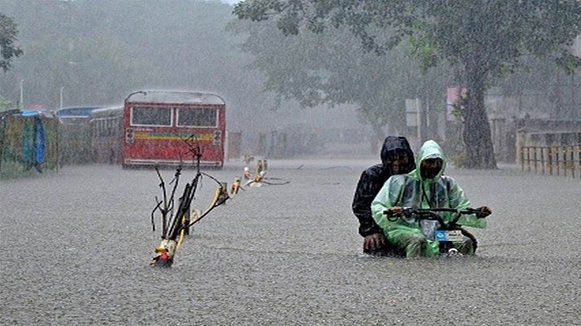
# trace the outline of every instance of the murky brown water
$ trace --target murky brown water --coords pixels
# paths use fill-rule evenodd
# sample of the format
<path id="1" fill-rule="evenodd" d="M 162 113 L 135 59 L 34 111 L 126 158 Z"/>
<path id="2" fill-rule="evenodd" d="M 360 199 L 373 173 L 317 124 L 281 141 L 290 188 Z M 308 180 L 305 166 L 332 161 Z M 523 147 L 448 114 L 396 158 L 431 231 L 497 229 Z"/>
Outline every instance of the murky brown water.
<path id="1" fill-rule="evenodd" d="M 151 231 L 150 214 L 159 183 L 154 171 L 126 171 L 109 166 L 66 167 L 57 174 L 30 179 L 0 181 L 0 232 L 3 255 L 1 263 L 0 325 L 423 325 L 580 325 L 581 253 L 578 238 L 581 228 L 581 181 L 558 177 L 530 176 L 510 167 L 497 171 L 448 171 L 460 182 L 475 206 L 489 205 L 493 210 L 488 229 L 475 231 L 481 246 L 477 257 L 457 259 L 430 259 L 408 260 L 360 256 L 361 239 L 357 233 L 357 222 L 350 209 L 353 191 L 361 170 L 374 161 L 272 161 L 267 176 L 291 180 L 290 184 L 249 189 L 213 212 L 200 223 L 178 252 L 174 267 L 168 271 L 147 266 L 159 241 L 159 233 Z M 208 172 L 229 183 L 241 172 L 240 163 L 232 163 L 232 168 Z M 215 185 L 205 178 L 201 192 L 212 194 Z M 207 195 L 201 193 L 194 206 L 205 209 Z M 194 171 L 186 171 L 184 177 L 192 178 Z M 164 171 L 169 179 L 174 172 Z"/>

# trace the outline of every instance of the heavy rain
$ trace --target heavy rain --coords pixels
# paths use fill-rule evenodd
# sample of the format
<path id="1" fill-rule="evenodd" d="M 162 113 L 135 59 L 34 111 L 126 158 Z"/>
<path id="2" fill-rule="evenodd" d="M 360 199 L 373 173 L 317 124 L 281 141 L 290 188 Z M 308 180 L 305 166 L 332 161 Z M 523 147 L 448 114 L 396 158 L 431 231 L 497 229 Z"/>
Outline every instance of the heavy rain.
<path id="1" fill-rule="evenodd" d="M 581 250 L 578 244 L 581 182 L 581 109 L 579 75 L 581 4 L 577 1 L 559 1 L 555 7 L 521 7 L 505 2 L 477 1 L 471 5 L 433 5 L 423 1 L 361 1 L 349 8 L 337 7 L 343 2 L 298 1 L 304 6 L 284 6 L 290 1 L 181 1 L 0 0 L 0 65 L 0 239 L 5 257 L 0 264 L 0 325 L 419 325 L 436 323 L 470 325 L 579 325 Z M 380 161 L 383 140 L 390 135 L 405 136 L 417 155 L 425 140 L 437 140 L 446 156 L 445 174 L 455 179 L 475 207 L 488 206 L 492 211 L 486 228 L 468 228 L 479 242 L 475 255 L 408 258 L 366 255 L 352 203 L 362 172 Z M 175 215 L 186 183 L 193 183 L 196 173 L 202 173 L 186 215 L 191 219 L 209 212 L 189 229 L 172 255 L 171 268 L 156 267 L 165 227 L 160 208 L 169 197 L 176 199 L 168 214 Z M 477 53 L 461 33 L 446 39 L 445 19 L 478 25 L 479 43 L 490 47 Z M 403 4 L 425 24 L 405 24 L 410 17 L 397 16 Z M 464 42 L 468 56 L 458 56 L 445 46 Z M 379 17 L 370 26 L 357 20 L 364 12 Z M 514 37 L 514 46 L 489 46 L 507 40 L 491 36 Z M 523 27 L 535 25 L 539 35 L 523 34 Z M 212 208 L 221 188 L 227 199 Z M 474 62 L 489 72 L 478 76 Z M 237 178 L 243 180 L 234 194 Z M 179 183 L 174 179 L 181 165 Z"/>

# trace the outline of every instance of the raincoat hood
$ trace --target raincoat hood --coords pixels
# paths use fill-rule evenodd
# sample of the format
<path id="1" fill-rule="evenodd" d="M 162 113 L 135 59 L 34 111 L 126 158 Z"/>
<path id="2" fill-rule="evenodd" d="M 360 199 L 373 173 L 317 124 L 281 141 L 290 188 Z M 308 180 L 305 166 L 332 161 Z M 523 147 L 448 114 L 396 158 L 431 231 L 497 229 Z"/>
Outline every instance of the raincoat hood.
<path id="1" fill-rule="evenodd" d="M 385 169 L 392 169 L 384 163 L 390 156 L 395 154 L 396 150 L 400 150 L 405 152 L 408 157 L 408 166 L 403 169 L 405 171 L 410 171 L 415 168 L 413 152 L 409 143 L 405 137 L 395 136 L 388 136 L 384 141 L 381 151 L 380 156 L 381 160 L 383 164 Z"/>
<path id="2" fill-rule="evenodd" d="M 439 144 L 432 140 L 428 140 L 423 144 L 418 153 L 416 163 L 417 168 L 409 173 L 416 177 L 420 180 L 423 180 L 421 173 L 421 164 L 423 160 L 434 158 L 438 158 L 442 159 L 442 167 L 438 174 L 432 180 L 436 180 L 444 174 L 447 164 L 445 155 L 442 149 Z"/>

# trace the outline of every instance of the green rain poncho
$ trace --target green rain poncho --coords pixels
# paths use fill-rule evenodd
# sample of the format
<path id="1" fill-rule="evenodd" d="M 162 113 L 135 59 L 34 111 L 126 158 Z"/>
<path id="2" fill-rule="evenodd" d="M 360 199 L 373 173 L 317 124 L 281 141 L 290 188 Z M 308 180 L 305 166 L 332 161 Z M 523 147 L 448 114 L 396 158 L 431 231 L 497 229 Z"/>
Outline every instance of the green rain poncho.
<path id="1" fill-rule="evenodd" d="M 405 175 L 395 175 L 388 179 L 371 204 L 371 208 L 374 220 L 381 228 L 389 241 L 406 249 L 407 256 L 435 256 L 439 254 L 439 242 L 427 240 L 427 248 L 422 248 L 417 252 L 418 248 L 412 248 L 407 240 L 411 238 L 424 239 L 419 221 L 413 216 L 409 218 L 402 217 L 394 221 L 389 221 L 384 213 L 388 209 L 395 206 L 417 208 L 457 208 L 462 209 L 470 207 L 470 202 L 462 189 L 453 178 L 443 175 L 446 167 L 446 158 L 440 146 L 433 139 L 424 143 L 419 152 L 416 161 L 416 169 Z M 441 158 L 443 162 L 442 167 L 438 175 L 432 179 L 422 179 L 420 171 L 421 167 L 421 162 L 428 158 Z M 478 219 L 475 215 L 462 215 L 457 224 L 464 226 L 486 228 L 486 219 Z M 453 213 L 442 213 L 442 218 L 446 223 L 454 217 Z"/>

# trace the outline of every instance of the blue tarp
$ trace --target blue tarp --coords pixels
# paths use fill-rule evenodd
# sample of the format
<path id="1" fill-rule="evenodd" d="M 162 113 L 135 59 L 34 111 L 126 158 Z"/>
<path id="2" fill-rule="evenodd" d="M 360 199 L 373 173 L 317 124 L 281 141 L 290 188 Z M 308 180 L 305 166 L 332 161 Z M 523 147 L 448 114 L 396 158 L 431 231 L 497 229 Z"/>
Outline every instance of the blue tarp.
<path id="1" fill-rule="evenodd" d="M 43 172 L 41 166 L 45 159 L 46 143 L 46 135 L 43 123 L 38 114 L 31 117 L 34 120 L 30 123 L 26 123 L 23 125 L 22 142 L 22 161 L 26 169 L 36 168 L 39 172 Z"/>

